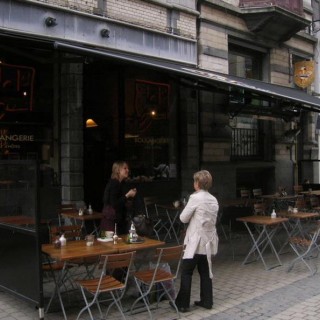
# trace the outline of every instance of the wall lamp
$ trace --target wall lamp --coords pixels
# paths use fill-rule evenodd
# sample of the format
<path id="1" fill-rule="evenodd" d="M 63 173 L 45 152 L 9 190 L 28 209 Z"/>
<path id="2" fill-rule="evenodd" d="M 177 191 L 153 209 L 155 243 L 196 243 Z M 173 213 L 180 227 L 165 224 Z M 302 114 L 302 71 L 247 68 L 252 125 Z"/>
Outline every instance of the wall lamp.
<path id="1" fill-rule="evenodd" d="M 312 32 L 314 34 L 320 31 L 319 25 L 318 23 L 318 28 L 316 28 L 317 24 L 317 21 L 319 24 L 320 20 L 313 20 L 310 24 L 309 28 L 310 32 Z"/>
<path id="2" fill-rule="evenodd" d="M 57 25 L 56 19 L 52 17 L 51 18 L 50 16 L 46 18 L 45 21 L 45 25 L 48 27 L 53 27 Z"/>
<path id="3" fill-rule="evenodd" d="M 103 29 L 101 29 L 100 32 L 101 37 L 108 38 L 109 38 L 110 34 L 110 30 L 105 28 Z"/>
<path id="4" fill-rule="evenodd" d="M 97 124 L 93 119 L 90 118 L 86 120 L 86 128 L 91 128 L 99 126 Z"/>

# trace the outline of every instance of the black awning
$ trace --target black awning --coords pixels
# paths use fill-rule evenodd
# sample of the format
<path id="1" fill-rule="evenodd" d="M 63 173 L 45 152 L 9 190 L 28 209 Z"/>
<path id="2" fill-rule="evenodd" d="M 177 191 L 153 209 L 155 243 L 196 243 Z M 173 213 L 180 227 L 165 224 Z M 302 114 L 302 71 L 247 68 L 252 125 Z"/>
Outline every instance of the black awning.
<path id="1" fill-rule="evenodd" d="M 259 80 L 247 79 L 219 73 L 197 69 L 193 64 L 189 66 L 171 62 L 164 61 L 154 58 L 129 54 L 101 49 L 84 47 L 61 42 L 55 42 L 54 45 L 56 49 L 61 49 L 78 53 L 97 56 L 102 56 L 106 58 L 124 61 L 169 71 L 185 77 L 198 80 L 214 86 L 223 84 L 227 86 L 235 87 L 264 96 L 293 103 L 295 107 L 298 107 L 309 111 L 320 112 L 320 99 L 308 94 L 301 90 L 268 83 Z"/>

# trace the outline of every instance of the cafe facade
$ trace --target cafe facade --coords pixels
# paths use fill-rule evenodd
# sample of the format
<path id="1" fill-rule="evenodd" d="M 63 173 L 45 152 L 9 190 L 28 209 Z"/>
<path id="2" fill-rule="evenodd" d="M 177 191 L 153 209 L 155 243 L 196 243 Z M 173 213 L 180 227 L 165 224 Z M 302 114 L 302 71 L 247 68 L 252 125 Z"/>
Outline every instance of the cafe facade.
<path id="1" fill-rule="evenodd" d="M 43 314 L 42 280 L 40 246 L 43 242 L 41 220 L 56 216 L 56 207 L 62 203 L 74 203 L 79 207 L 90 204 L 97 211 L 101 210 L 103 190 L 111 172 L 112 162 L 121 159 L 128 161 L 131 170 L 130 183 L 137 187 L 141 196 L 156 196 L 167 201 L 187 197 L 192 191 L 192 174 L 199 169 L 209 169 L 214 175 L 213 193 L 220 199 L 238 197 L 240 188 L 262 187 L 264 193 L 274 193 L 280 185 L 289 189 L 306 178 L 318 182 L 318 150 L 316 124 L 319 107 L 314 84 L 314 63 L 317 41 L 312 31 L 313 12 L 318 10 L 316 1 L 275 1 L 273 6 L 261 1 L 128 0 L 42 0 L 36 1 L 0 0 L 0 204 L 1 208 L 0 235 L 2 251 L 0 269 L 0 286 L 38 303 L 41 319 Z M 26 284 L 13 275 L 29 274 Z M 25 222 L 18 224 L 14 218 L 22 216 Z"/>
<path id="2" fill-rule="evenodd" d="M 101 210 L 103 189 L 110 175 L 112 163 L 120 158 L 128 161 L 131 171 L 130 183 L 135 184 L 143 196 L 159 194 L 169 198 L 183 198 L 192 192 L 192 173 L 203 167 L 213 172 L 215 181 L 214 192 L 218 197 L 238 197 L 240 188 L 261 187 L 265 193 L 274 193 L 279 186 L 285 186 L 290 192 L 293 185 L 301 182 L 305 178 L 317 180 L 318 148 L 315 131 L 315 125 L 319 107 L 312 81 L 305 87 L 296 85 L 295 65 L 302 61 L 314 61 L 314 53 L 317 41 L 310 30 L 313 9 L 311 1 L 293 1 L 289 8 L 281 0 L 274 6 L 265 6 L 251 1 L 61 1 L 1 1 L 1 111 L 1 160 L 35 160 L 39 166 L 40 207 L 42 212 L 53 216 L 56 203 L 75 202 L 80 206 L 90 204 L 97 210 Z M 261 16 L 268 17 L 260 30 L 256 24 Z"/>

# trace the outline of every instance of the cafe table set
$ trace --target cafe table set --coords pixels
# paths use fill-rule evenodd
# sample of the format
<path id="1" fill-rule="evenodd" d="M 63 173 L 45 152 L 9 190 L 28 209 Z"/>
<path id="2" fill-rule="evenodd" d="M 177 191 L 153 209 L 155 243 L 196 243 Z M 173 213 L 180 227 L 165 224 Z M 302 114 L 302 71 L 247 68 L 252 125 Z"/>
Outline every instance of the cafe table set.
<path id="1" fill-rule="evenodd" d="M 68 241 L 66 245 L 58 247 L 51 243 L 49 244 L 42 244 L 42 252 L 53 260 L 58 261 L 64 264 L 64 266 L 59 276 L 56 281 L 55 288 L 48 305 L 47 304 L 46 312 L 47 312 L 54 297 L 58 298 L 60 306 L 64 316 L 65 320 L 67 319 L 64 303 L 62 296 L 63 282 L 66 278 L 66 274 L 69 272 L 68 268 L 70 264 L 72 265 L 73 261 L 89 260 L 95 257 L 99 258 L 101 255 L 105 255 L 144 250 L 164 246 L 165 242 L 140 236 L 134 243 L 127 240 L 128 235 L 120 235 L 115 242 L 113 238 L 94 238 L 93 241 L 92 235 L 84 240 L 80 240 Z"/>
<path id="2" fill-rule="evenodd" d="M 297 236 L 302 238 L 309 237 L 310 226 L 312 226 L 312 221 L 318 218 L 320 214 L 313 212 L 301 212 L 296 210 L 293 212 L 286 210 L 279 210 L 273 218 L 272 215 L 254 215 L 236 218 L 240 221 L 244 223 L 251 239 L 252 245 L 242 264 L 244 265 L 259 260 L 261 260 L 266 270 L 269 270 L 283 264 L 280 259 L 280 255 L 284 253 L 284 249 L 289 243 L 290 238 Z M 281 227 L 285 232 L 285 236 L 284 234 L 285 241 L 282 242 L 280 249 L 276 248 L 274 239 Z M 276 264 L 272 265 L 268 265 L 266 262 L 266 252 L 267 248 L 271 249 L 271 253 L 276 260 Z M 305 222 L 311 221 L 310 225 Z"/>
<path id="3" fill-rule="evenodd" d="M 92 221 L 93 223 L 93 229 L 92 233 L 96 235 L 97 237 L 99 234 L 99 228 L 100 222 L 103 217 L 103 216 L 102 212 L 99 212 L 84 210 L 81 207 L 78 212 L 78 210 L 74 210 L 63 212 L 61 212 L 61 216 L 64 218 L 68 218 L 69 219 L 75 224 L 77 224 L 78 220 L 80 222 L 83 229 L 84 230 L 86 230 L 86 224 L 85 226 L 86 221 Z M 96 223 L 99 222 L 98 224 Z"/>

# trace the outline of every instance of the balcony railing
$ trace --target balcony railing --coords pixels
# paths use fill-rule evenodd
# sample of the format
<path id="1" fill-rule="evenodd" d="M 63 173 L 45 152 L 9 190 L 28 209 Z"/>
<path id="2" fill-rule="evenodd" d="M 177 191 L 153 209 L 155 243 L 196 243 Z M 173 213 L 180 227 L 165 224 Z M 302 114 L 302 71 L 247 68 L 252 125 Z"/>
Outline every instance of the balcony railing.
<path id="1" fill-rule="evenodd" d="M 239 7 L 244 8 L 264 7 L 277 6 L 300 15 L 304 14 L 303 13 L 303 0 L 268 0 L 270 1 L 262 0 L 240 0 L 239 3 Z"/>
<path id="2" fill-rule="evenodd" d="M 233 129 L 232 132 L 231 158 L 234 160 L 253 160 L 262 159 L 263 156 L 262 153 L 263 148 L 261 148 L 260 140 L 259 135 L 259 130 L 255 129 Z"/>

